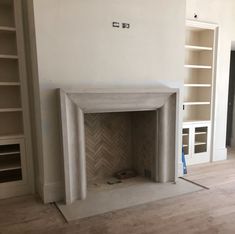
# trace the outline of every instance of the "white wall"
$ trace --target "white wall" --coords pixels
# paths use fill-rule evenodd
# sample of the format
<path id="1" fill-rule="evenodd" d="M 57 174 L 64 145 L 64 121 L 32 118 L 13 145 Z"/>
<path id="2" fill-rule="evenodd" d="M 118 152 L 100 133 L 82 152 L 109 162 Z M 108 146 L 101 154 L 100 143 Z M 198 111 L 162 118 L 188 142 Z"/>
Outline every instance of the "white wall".
<path id="1" fill-rule="evenodd" d="M 184 45 L 185 1 L 171 0 L 68 0 L 34 0 L 36 36 L 41 106 L 42 137 L 43 153 L 41 160 L 45 169 L 41 171 L 40 177 L 45 202 L 61 199 L 61 193 L 63 181 L 62 160 L 60 149 L 59 125 L 58 118 L 57 99 L 55 91 L 56 88 L 107 87 L 134 87 L 153 86 L 156 81 L 162 80 L 183 81 Z M 112 21 L 127 22 L 131 24 L 130 30 L 112 28 Z"/>
<path id="2" fill-rule="evenodd" d="M 216 88 L 216 92 L 215 121 L 214 146 L 213 160 L 217 160 L 226 159 L 226 150 L 225 146 L 226 136 L 227 109 L 228 90 L 230 57 L 231 43 L 232 39 L 235 39 L 235 0 L 187 0 L 186 3 L 186 15 L 187 19 L 193 19 L 194 13 L 198 14 L 199 18 L 198 20 L 216 23 L 219 25 L 219 35 L 218 50 L 217 73 Z"/>

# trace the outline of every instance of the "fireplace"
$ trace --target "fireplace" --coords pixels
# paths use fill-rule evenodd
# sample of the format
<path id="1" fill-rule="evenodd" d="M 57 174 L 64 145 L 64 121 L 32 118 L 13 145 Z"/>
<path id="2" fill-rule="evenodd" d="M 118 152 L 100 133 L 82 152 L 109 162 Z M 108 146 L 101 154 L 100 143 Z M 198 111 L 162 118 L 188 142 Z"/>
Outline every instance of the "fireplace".
<path id="1" fill-rule="evenodd" d="M 128 179 L 115 180 L 119 171 L 129 172 L 132 176 L 131 183 L 136 183 L 149 181 L 157 183 L 175 182 L 177 175 L 178 155 L 180 151 L 178 146 L 179 112 L 180 114 L 179 101 L 179 89 L 163 88 L 161 89 L 127 90 L 95 90 L 69 91 L 59 90 L 61 122 L 62 126 L 62 140 L 64 163 L 65 187 L 65 198 L 66 204 L 70 204 L 77 200 L 85 200 L 90 192 L 95 192 L 94 188 L 103 189 L 112 188 L 113 183 L 122 183 L 125 185 L 117 185 L 122 188 L 129 185 Z"/>

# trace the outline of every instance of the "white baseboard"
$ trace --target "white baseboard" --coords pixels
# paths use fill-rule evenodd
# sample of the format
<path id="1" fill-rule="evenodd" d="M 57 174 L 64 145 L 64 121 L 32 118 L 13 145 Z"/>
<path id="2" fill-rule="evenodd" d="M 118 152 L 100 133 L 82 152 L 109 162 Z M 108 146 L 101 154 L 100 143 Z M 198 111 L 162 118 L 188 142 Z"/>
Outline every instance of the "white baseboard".
<path id="1" fill-rule="evenodd" d="M 231 147 L 234 148 L 235 148 L 235 138 L 233 136 L 231 139 Z"/>
<path id="2" fill-rule="evenodd" d="M 182 177 L 183 175 L 183 164 L 184 163 L 180 162 L 178 164 L 178 177 Z"/>
<path id="3" fill-rule="evenodd" d="M 21 181 L 15 181 L 13 182 L 4 183 L 1 185 L 0 194 L 0 199 L 4 199 L 19 196 L 27 195 L 33 193 L 30 190 L 30 186 L 28 184 Z"/>
<path id="4" fill-rule="evenodd" d="M 36 181 L 35 187 L 36 193 L 37 194 L 39 195 L 42 200 L 43 200 L 43 184 L 38 176 L 35 181 Z"/>
<path id="5" fill-rule="evenodd" d="M 213 155 L 211 156 L 213 156 L 212 160 L 213 162 L 218 161 L 227 160 L 227 148 L 224 148 L 220 149 L 215 149 Z"/>
<path id="6" fill-rule="evenodd" d="M 64 186 L 62 182 L 56 182 L 54 183 L 47 183 L 43 185 L 43 199 L 44 203 L 47 203 L 60 201 L 64 200 L 64 194 L 65 194 L 64 190 Z"/>

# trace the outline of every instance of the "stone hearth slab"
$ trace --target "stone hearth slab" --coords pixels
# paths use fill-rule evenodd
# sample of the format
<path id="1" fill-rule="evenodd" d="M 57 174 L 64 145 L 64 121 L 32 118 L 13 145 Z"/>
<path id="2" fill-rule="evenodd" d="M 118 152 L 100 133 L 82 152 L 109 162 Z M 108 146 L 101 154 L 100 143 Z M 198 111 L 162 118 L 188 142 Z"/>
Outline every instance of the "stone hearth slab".
<path id="1" fill-rule="evenodd" d="M 107 189 L 88 192 L 86 200 L 78 200 L 73 203 L 69 205 L 65 205 L 62 203 L 57 203 L 58 207 L 68 222 L 74 220 L 97 215 L 109 212 L 142 204 L 159 200 L 172 197 L 203 190 L 202 187 L 196 185 L 182 179 L 178 179 L 176 184 L 168 183 L 164 184 L 147 181 L 144 182 L 140 180 L 140 183 L 135 183 L 131 186 L 125 187 L 126 186 L 108 190 Z"/>

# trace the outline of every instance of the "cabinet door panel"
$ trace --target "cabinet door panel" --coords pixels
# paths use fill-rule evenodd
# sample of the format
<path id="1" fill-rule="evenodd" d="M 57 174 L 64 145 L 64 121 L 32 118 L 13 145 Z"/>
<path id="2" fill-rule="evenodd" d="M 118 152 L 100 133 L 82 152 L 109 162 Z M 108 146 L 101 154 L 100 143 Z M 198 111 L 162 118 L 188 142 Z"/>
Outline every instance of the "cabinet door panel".
<path id="1" fill-rule="evenodd" d="M 183 151 L 185 155 L 189 155 L 190 151 L 189 149 L 190 141 L 190 128 L 183 128 L 182 141 L 183 147 Z"/>
<path id="2" fill-rule="evenodd" d="M 184 145 L 186 161 L 187 165 L 191 165 L 209 162 L 210 160 L 210 124 L 202 123 L 193 123 L 187 126 L 184 126 L 183 131 L 183 133 L 187 130 L 189 134 L 187 136 L 183 134 L 183 143 Z"/>
<path id="3" fill-rule="evenodd" d="M 208 140 L 207 142 L 208 134 L 208 127 L 206 126 L 204 127 L 195 127 L 194 140 L 195 138 L 194 145 L 194 154 L 202 153 L 206 153 L 208 150 Z"/>

